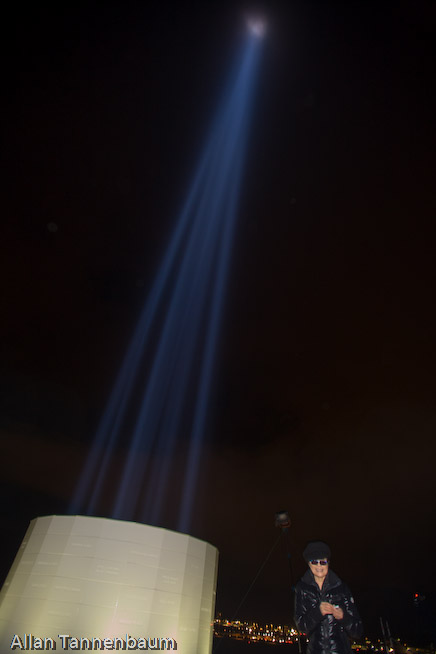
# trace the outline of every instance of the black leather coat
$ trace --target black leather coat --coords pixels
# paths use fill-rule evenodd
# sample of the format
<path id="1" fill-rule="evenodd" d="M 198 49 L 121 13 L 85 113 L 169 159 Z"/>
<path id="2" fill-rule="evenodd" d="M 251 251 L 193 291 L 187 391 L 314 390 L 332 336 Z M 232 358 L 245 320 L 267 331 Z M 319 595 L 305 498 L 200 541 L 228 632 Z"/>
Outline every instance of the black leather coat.
<path id="1" fill-rule="evenodd" d="M 309 639 L 308 650 L 309 654 L 350 654 L 351 648 L 349 637 L 356 639 L 362 635 L 362 623 L 350 591 L 347 587 L 331 569 L 329 571 L 320 590 L 311 571 L 308 569 L 296 586 L 295 609 L 295 617 L 299 630 L 307 635 Z M 331 614 L 323 616 L 320 610 L 320 604 L 323 600 L 342 608 L 344 615 L 343 620 L 337 620 Z"/>

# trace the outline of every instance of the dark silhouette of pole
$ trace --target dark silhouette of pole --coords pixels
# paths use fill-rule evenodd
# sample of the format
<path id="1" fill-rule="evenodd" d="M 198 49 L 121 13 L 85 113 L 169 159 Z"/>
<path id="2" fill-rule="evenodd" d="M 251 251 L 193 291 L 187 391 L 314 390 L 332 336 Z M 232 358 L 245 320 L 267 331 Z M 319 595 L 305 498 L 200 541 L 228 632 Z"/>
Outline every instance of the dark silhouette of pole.
<path id="1" fill-rule="evenodd" d="M 265 559 L 258 570 L 254 578 L 245 594 L 240 602 L 231 619 L 230 622 L 233 623 L 246 599 L 253 587 L 270 557 L 272 553 L 276 547 L 282 535 L 279 535 L 267 555 Z M 213 654 L 217 653 L 221 647 L 223 640 L 221 640 L 216 646 L 213 650 Z"/>
<path id="2" fill-rule="evenodd" d="M 294 606 L 294 597 L 295 589 L 294 576 L 292 564 L 292 559 L 290 543 L 290 537 L 289 533 L 291 522 L 289 515 L 287 511 L 280 511 L 275 514 L 275 525 L 280 528 L 283 535 L 283 541 L 285 545 L 285 549 L 287 558 L 290 576 L 290 581 L 292 596 L 292 609 Z M 299 654 L 301 654 L 301 634 L 300 632 L 294 616 L 292 614 L 292 622 L 294 623 L 295 629 L 298 635 L 298 642 Z"/>
<path id="3" fill-rule="evenodd" d="M 384 644 L 386 654 L 390 653 L 389 652 L 389 648 L 388 647 L 386 633 L 385 628 L 382 617 L 380 617 L 380 621 L 382 633 Z"/>

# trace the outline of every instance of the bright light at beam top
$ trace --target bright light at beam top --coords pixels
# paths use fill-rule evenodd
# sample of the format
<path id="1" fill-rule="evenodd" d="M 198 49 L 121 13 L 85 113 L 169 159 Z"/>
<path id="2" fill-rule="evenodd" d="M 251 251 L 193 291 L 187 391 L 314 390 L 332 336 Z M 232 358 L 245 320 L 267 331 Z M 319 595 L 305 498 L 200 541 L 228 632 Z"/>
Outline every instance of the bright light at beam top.
<path id="1" fill-rule="evenodd" d="M 248 30 L 250 34 L 259 39 L 264 37 L 266 32 L 267 24 L 265 19 L 258 17 L 248 16 L 246 20 Z"/>

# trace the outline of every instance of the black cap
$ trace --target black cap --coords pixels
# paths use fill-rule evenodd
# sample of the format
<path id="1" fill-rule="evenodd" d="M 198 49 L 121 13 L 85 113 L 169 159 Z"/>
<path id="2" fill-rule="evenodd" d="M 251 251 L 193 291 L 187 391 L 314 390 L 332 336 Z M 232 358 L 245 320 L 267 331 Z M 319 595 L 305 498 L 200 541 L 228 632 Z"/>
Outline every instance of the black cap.
<path id="1" fill-rule="evenodd" d="M 303 553 L 303 556 L 306 562 L 308 562 L 314 559 L 330 559 L 331 551 L 329 547 L 326 543 L 319 541 L 310 541 L 307 545 Z"/>

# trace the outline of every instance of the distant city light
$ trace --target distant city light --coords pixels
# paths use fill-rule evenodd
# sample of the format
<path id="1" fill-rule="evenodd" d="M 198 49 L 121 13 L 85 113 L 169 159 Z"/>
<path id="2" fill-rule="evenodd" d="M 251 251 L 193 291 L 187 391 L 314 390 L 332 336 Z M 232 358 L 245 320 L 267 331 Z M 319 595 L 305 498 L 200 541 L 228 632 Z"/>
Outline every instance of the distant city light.
<path id="1" fill-rule="evenodd" d="M 247 643 L 264 642 L 272 646 L 284 643 L 289 644 L 293 644 L 301 642 L 309 642 L 306 633 L 302 632 L 299 634 L 295 629 L 285 625 L 278 625 L 270 624 L 260 625 L 256 622 L 252 621 L 248 621 L 230 620 L 223 618 L 221 612 L 214 620 L 214 636 L 219 639 L 235 639 L 239 641 L 247 641 Z M 368 637 L 365 637 L 364 641 L 354 642 L 351 645 L 353 653 L 369 651 L 378 652 L 382 654 L 386 651 L 385 647 L 378 638 L 376 647 Z M 419 654 L 420 650 L 403 644 L 411 654 Z M 396 652 L 391 646 L 388 650 L 388 654 Z M 397 642 L 401 643 L 399 637 Z"/>

